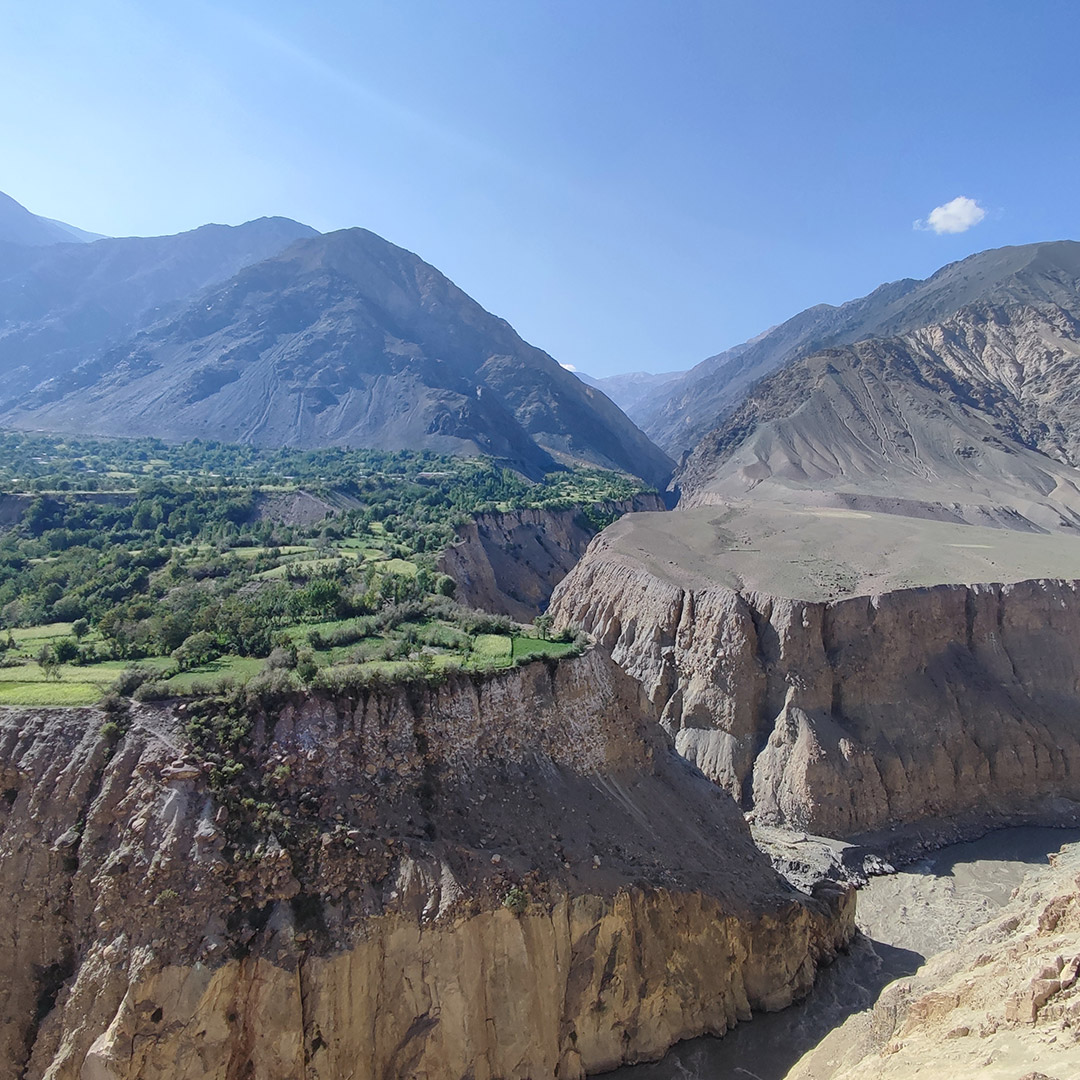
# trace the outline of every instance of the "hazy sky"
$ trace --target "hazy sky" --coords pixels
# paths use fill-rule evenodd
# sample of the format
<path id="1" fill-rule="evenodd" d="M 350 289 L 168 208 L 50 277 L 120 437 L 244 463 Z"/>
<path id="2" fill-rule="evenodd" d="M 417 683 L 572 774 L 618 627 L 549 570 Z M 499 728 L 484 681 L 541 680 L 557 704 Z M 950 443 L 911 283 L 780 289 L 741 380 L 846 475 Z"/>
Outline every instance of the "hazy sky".
<path id="1" fill-rule="evenodd" d="M 897 277 L 927 275 L 942 264 L 987 247 L 1080 235 L 1077 47 L 1080 6 L 1073 1 L 934 0 L 682 2 L 678 0 L 447 0 L 300 4 L 228 0 L 171 4 L 101 1 L 0 2 L 0 188 L 37 213 L 113 235 L 164 233 L 271 214 L 293 217 L 325 230 L 360 224 L 421 255 L 556 359 L 596 374 L 686 367 L 817 302 L 840 303 Z"/>

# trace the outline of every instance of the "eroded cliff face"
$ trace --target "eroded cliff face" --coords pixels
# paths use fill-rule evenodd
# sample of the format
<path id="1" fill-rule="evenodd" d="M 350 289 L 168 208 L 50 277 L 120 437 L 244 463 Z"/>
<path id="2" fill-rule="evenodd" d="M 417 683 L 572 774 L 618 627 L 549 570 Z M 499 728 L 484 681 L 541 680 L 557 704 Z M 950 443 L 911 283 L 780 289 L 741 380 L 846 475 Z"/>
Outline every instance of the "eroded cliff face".
<path id="1" fill-rule="evenodd" d="M 812 898 L 788 888 L 756 849 L 734 803 L 672 752 L 631 681 L 597 651 L 570 663 L 538 664 L 489 680 L 324 700 L 295 697 L 246 713 L 195 706 L 136 706 L 119 741 L 104 737 L 96 710 L 0 710 L 0 889 L 9 906 L 9 929 L 0 939 L 0 1076 L 92 1080 L 428 1078 L 578 1076 L 660 1053 L 676 1039 L 725 1029 L 754 1009 L 780 1008 L 810 988 L 815 972 L 853 933 L 853 898 L 825 885 Z M 503 903 L 516 887 L 528 902 L 516 913 Z M 208 731 L 226 751 L 208 755 Z"/>
<path id="2" fill-rule="evenodd" d="M 830 836 L 847 836 L 920 821 L 978 819 L 984 826 L 1037 814 L 1073 813 L 1072 802 L 1055 807 L 1054 800 L 1080 800 L 1080 662 L 1080 584 L 1044 579 L 1007 585 L 942 585 L 818 603 L 720 587 L 684 588 L 607 549 L 602 536 L 552 599 L 556 625 L 573 624 L 586 628 L 628 673 L 640 680 L 679 750 L 765 824 L 783 824 Z"/>
<path id="3" fill-rule="evenodd" d="M 556 585 L 572 570 L 599 529 L 581 510 L 527 509 L 513 512 L 480 514 L 460 529 L 460 541 L 442 552 L 437 567 L 457 582 L 456 598 L 466 604 L 528 622 L 545 609 Z M 664 511 L 664 503 L 658 495 L 640 494 L 629 500 L 601 503 L 594 506 L 595 518 L 603 522 L 633 511 Z"/>

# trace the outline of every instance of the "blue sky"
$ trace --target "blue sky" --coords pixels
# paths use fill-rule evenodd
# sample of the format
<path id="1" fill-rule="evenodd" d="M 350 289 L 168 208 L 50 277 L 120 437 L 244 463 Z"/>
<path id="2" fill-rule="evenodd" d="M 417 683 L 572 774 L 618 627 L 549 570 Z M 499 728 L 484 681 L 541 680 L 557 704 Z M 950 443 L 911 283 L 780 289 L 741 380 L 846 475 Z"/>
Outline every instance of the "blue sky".
<path id="1" fill-rule="evenodd" d="M 491 0 L 289 3 L 190 0 L 170 5 L 112 0 L 13 4 L 0 1 L 0 188 L 36 212 L 110 235 L 155 234 L 275 213 L 326 230 L 360 224 L 420 254 L 555 358 L 596 374 L 684 368 L 817 302 L 839 303 L 901 276 L 926 276 L 940 265 L 990 246 L 1079 236 L 1080 88 L 1075 59 L 1080 5 L 1050 0 L 1025 5 L 987 0 L 702 3 L 679 0 Z M 932 211 L 961 197 L 971 200 L 931 219 L 966 231 L 937 233 L 928 220 Z"/>

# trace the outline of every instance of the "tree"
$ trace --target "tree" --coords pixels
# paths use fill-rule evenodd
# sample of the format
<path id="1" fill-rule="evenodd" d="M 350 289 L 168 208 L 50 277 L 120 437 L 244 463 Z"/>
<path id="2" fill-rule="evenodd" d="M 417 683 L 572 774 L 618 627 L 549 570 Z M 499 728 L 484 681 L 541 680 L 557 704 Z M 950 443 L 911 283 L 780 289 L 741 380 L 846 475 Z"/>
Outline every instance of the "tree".
<path id="1" fill-rule="evenodd" d="M 534 619 L 534 625 L 540 638 L 546 640 L 553 622 L 553 616 L 546 613 L 538 616 Z"/>
<path id="2" fill-rule="evenodd" d="M 59 681 L 61 677 L 60 668 L 60 663 L 51 647 L 47 645 L 43 645 L 37 655 L 36 660 L 40 667 L 46 680 L 55 680 Z"/>
<path id="3" fill-rule="evenodd" d="M 75 638 L 62 638 L 57 640 L 54 646 L 54 654 L 58 663 L 69 663 L 77 658 L 78 654 L 78 646 Z"/>
<path id="4" fill-rule="evenodd" d="M 207 631 L 200 631 L 191 635 L 177 648 L 172 652 L 171 656 L 182 670 L 204 665 L 218 656 L 218 645 L 215 636 Z"/>

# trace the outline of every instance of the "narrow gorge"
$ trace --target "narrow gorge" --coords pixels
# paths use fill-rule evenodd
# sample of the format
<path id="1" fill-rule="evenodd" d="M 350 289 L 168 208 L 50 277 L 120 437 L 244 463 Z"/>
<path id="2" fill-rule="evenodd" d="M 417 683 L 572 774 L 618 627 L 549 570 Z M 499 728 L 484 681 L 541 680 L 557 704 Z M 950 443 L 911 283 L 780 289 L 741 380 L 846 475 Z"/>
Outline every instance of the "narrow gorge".
<path id="1" fill-rule="evenodd" d="M 636 684 L 597 649 L 574 661 L 531 664 L 505 675 L 335 698 L 296 695 L 216 713 L 195 703 L 131 706 L 130 716 L 91 710 L 0 710 L 2 889 L 11 906 L 11 930 L 0 943 L 0 1059 L 4 1078 L 83 1080 L 393 1077 L 578 1077 L 660 1054 L 677 1039 L 723 1031 L 753 1011 L 780 1008 L 809 991 L 815 974 L 853 935 L 854 894 L 825 882 L 810 896 L 793 889 L 768 865 L 731 799 L 673 753 Z M 209 744 L 232 747 L 224 768 L 203 760 Z"/>

